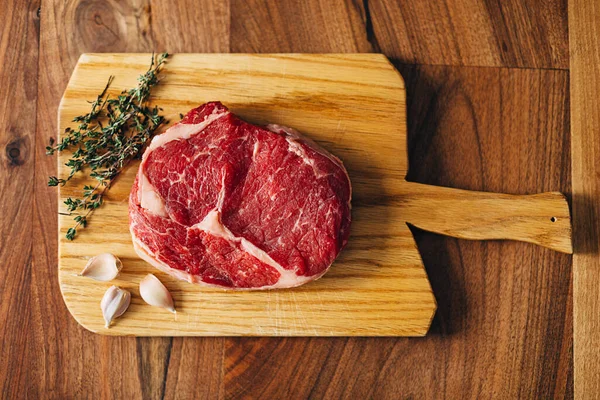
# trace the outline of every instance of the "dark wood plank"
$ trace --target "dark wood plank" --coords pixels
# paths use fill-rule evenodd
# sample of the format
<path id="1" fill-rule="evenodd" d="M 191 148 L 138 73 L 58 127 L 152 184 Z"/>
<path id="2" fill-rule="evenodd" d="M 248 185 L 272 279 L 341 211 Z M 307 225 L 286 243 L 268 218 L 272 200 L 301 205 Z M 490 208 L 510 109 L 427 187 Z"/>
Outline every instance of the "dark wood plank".
<path id="1" fill-rule="evenodd" d="M 174 338 L 170 356 L 171 360 L 165 385 L 164 399 L 220 399 L 224 397 L 223 368 L 223 339 L 217 338 Z"/>
<path id="2" fill-rule="evenodd" d="M 417 238 L 439 305 L 436 328 L 449 350 L 444 352 L 446 368 L 444 391 L 451 394 L 513 398 L 555 398 L 572 397 L 572 314 L 569 294 L 571 257 L 534 246 L 513 242 L 465 242 L 418 232 Z M 410 166 L 409 179 L 439 185 L 467 189 L 525 193 L 558 190 L 569 193 L 570 169 L 568 123 L 568 74 L 563 71 L 551 71 L 426 67 L 403 67 L 402 71 L 408 82 L 409 114 L 415 119 L 409 123 Z"/>
<path id="3" fill-rule="evenodd" d="M 598 179 L 600 175 L 600 107 L 598 96 L 600 89 L 600 35 L 598 23 L 600 19 L 600 8 L 598 3 L 579 0 L 569 0 L 569 32 L 571 56 L 571 114 L 572 164 L 574 247 L 575 252 L 573 264 L 574 332 L 575 395 L 579 399 L 600 398 L 600 303 L 598 295 L 600 288 L 600 257 L 599 252 L 600 230 L 600 184 Z"/>
<path id="4" fill-rule="evenodd" d="M 152 0 L 152 18 L 151 29 L 156 51 L 168 51 L 172 53 L 183 52 L 192 53 L 196 52 L 200 53 L 209 52 L 225 53 L 229 51 L 230 8 L 229 1 L 223 1 L 213 0 L 198 2 L 191 0 L 176 1 L 160 0 Z"/>
<path id="5" fill-rule="evenodd" d="M 0 201 L 2 205 L 2 214 L 0 218 L 0 288 L 0 361 L 0 398 L 16 398 L 26 384 L 27 366 L 22 356 L 27 344 L 26 334 L 30 325 L 30 297 L 22 295 L 29 292 L 31 285 L 29 277 L 32 268 L 31 253 L 32 238 L 31 234 L 32 218 L 36 103 L 38 59 L 39 21 L 37 13 L 40 1 L 0 1 L 0 80 L 2 84 L 0 91 L 0 120 L 2 124 L 0 131 Z"/>
<path id="6" fill-rule="evenodd" d="M 509 398 L 572 398 L 572 327 L 570 301 L 570 257 L 528 244 L 512 242 L 472 242 L 453 239 L 416 231 L 416 236 L 439 306 L 431 334 L 424 339 L 344 339 L 227 339 L 225 355 L 225 398 L 283 398 L 292 391 L 299 397 L 330 398 L 451 398 L 474 397 Z M 564 71 L 547 71 L 489 68 L 462 68 L 434 66 L 399 66 L 407 82 L 409 126 L 410 180 L 465 189 L 526 193 L 553 190 L 570 191 L 570 171 L 568 124 L 568 73 Z"/>
<path id="7" fill-rule="evenodd" d="M 232 52 L 266 53 L 271 52 L 306 52 L 310 53 L 343 52 L 368 52 L 373 50 L 371 43 L 367 40 L 364 9 L 361 1 L 343 0 L 324 1 L 320 0 L 292 1 L 245 0 L 231 0 L 231 36 L 230 47 Z"/>
<path id="8" fill-rule="evenodd" d="M 542 2 L 534 0 L 488 1 L 484 0 L 432 1 L 423 0 L 409 1 L 366 0 L 373 27 L 373 39 L 383 53 L 407 63 L 480 66 L 495 66 L 553 68 L 568 69 L 567 0 L 556 0 Z"/>
<path id="9" fill-rule="evenodd" d="M 56 173 L 56 159 L 45 155 L 45 145 L 56 133 L 56 114 L 60 98 L 79 55 L 84 52 L 147 52 L 167 49 L 171 51 L 228 51 L 228 25 L 216 24 L 212 18 L 194 19 L 197 14 L 183 12 L 198 7 L 193 1 L 178 3 L 180 17 L 191 19 L 176 21 L 170 11 L 171 2 L 146 0 L 121 2 L 83 1 L 66 2 L 44 0 L 41 13 L 40 72 L 38 90 L 37 124 L 35 147 L 35 206 L 25 211 L 31 221 L 33 209 L 33 235 L 29 229 L 25 242 L 34 236 L 33 265 L 29 274 L 30 288 L 21 299 L 30 299 L 31 320 L 26 345 L 19 349 L 26 352 L 23 362 L 28 370 L 26 378 L 29 396 L 33 398 L 48 396 L 55 398 L 162 398 L 166 394 L 187 393 L 191 388 L 182 389 L 182 385 L 192 385 L 198 397 L 221 393 L 222 339 L 197 338 L 173 340 L 169 338 L 118 338 L 95 335 L 81 328 L 68 313 L 61 298 L 57 278 L 57 203 L 54 189 L 46 186 L 47 177 Z M 207 3 L 209 8 L 228 15 L 228 3 L 216 0 Z M 209 376 L 212 372 L 211 385 L 197 384 Z M 15 268 L 11 273 L 26 272 Z M 21 116 L 22 121 L 35 120 Z M 21 182 L 21 191 L 28 187 Z M 31 177 L 22 181 L 31 183 Z M 19 257 L 28 257 L 26 251 Z"/>

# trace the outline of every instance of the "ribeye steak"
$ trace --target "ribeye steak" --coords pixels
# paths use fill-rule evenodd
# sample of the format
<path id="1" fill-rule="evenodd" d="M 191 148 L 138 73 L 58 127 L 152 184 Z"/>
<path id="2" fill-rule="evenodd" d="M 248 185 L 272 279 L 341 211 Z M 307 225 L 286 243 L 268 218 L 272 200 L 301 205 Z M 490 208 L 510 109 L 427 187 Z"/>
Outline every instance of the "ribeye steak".
<path id="1" fill-rule="evenodd" d="M 351 219 L 350 212 L 351 186 L 348 175 L 341 161 L 292 129 L 274 125 L 263 128 L 241 120 L 219 102 L 210 102 L 192 110 L 179 122 L 160 135 L 154 137 L 144 154 L 129 200 L 130 229 L 135 249 L 139 256 L 161 270 L 193 283 L 237 289 L 265 289 L 294 287 L 318 278 L 326 272 L 348 240 Z"/>

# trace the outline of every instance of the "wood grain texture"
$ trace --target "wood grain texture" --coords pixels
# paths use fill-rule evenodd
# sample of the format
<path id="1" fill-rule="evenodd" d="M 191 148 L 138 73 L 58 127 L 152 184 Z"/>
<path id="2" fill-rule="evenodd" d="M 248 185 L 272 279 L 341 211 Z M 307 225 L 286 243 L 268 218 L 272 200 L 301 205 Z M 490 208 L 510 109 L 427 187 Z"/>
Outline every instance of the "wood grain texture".
<path id="1" fill-rule="evenodd" d="M 27 381 L 27 367 L 20 355 L 26 347 L 26 338 L 22 333 L 30 327 L 30 296 L 19 296 L 31 290 L 30 272 L 32 268 L 31 246 L 32 242 L 31 232 L 32 226 L 35 129 L 39 19 L 36 14 L 39 2 L 16 1 L 5 5 L 0 13 L 0 80 L 2 84 L 0 92 L 0 194 L 2 209 L 0 223 L 0 321 L 0 375 L 0 398 L 18 397 Z"/>
<path id="2" fill-rule="evenodd" d="M 405 63 L 479 66 L 499 66 L 567 69 L 569 65 L 567 27 L 567 0 L 555 0 L 542 2 L 535 0 L 488 1 L 472 0 L 448 1 L 430 1 L 424 0 L 404 1 L 369 0 L 364 2 L 368 6 L 372 27 L 372 40 L 382 52 Z"/>
<path id="3" fill-rule="evenodd" d="M 415 234 L 438 304 L 438 309 L 430 334 L 421 339 L 383 338 L 296 338 L 283 340 L 268 338 L 232 338 L 227 340 L 225 358 L 225 384 L 229 398 L 283 398 L 291 387 L 298 398 L 572 398 L 572 320 L 570 290 L 570 256 L 518 242 L 475 242 L 446 238 L 416 230 Z M 568 73 L 560 71 L 547 71 L 411 66 L 399 65 L 407 86 L 410 179 L 430 184 L 459 187 L 464 189 L 530 193 L 540 190 L 570 191 L 568 116 Z"/>
<path id="4" fill-rule="evenodd" d="M 157 52 L 167 51 L 173 53 L 181 52 L 196 53 L 228 52 L 230 47 L 229 37 L 231 16 L 229 2 L 213 0 L 199 2 L 191 0 L 179 1 L 152 0 L 151 17 L 151 29 L 154 45 L 151 49 Z"/>
<path id="5" fill-rule="evenodd" d="M 366 19 L 363 6 L 360 1 L 344 0 L 325 1 L 321 0 L 287 1 L 252 0 L 231 0 L 231 37 L 230 46 L 232 52 L 255 53 L 347 53 L 377 51 L 368 40 L 366 32 Z"/>
<path id="6" fill-rule="evenodd" d="M 416 238 L 426 266 L 439 307 L 432 331 L 441 333 L 447 350 L 442 350 L 445 368 L 450 371 L 439 388 L 457 397 L 468 396 L 498 398 L 572 398 L 572 348 L 571 257 L 515 242 L 466 242 L 417 232 Z M 410 180 L 435 185 L 451 186 L 469 190 L 483 190 L 517 193 L 557 190 L 570 193 L 569 120 L 568 73 L 564 71 L 430 67 L 404 66 L 400 68 L 407 82 L 409 125 Z"/>
<path id="7" fill-rule="evenodd" d="M 0 76 L 17 76 L 18 87 L 38 85 L 38 96 L 4 98 L 7 92 L 0 89 L 0 110 L 32 110 L 37 100 L 34 230 L 27 231 L 27 219 L 19 219 L 22 236 L 11 227 L 9 258 L 3 245 L 0 259 L 12 269 L 2 271 L 0 314 L 3 346 L 0 355 L 0 398 L 117 398 L 130 393 L 132 398 L 162 398 L 241 398 L 258 393 L 286 395 L 279 386 L 313 398 L 370 393 L 381 398 L 459 398 L 463 397 L 530 398 L 571 398 L 573 394 L 571 295 L 564 292 L 570 277 L 570 257 L 520 242 L 466 242 L 415 231 L 440 308 L 430 336 L 424 339 L 264 339 L 232 338 L 225 340 L 218 338 L 124 338 L 104 337 L 87 332 L 70 317 L 59 294 L 56 267 L 57 246 L 54 190 L 45 186 L 46 176 L 56 174 L 56 162 L 43 154 L 45 144 L 55 133 L 58 102 L 80 53 L 96 51 L 204 51 L 273 52 L 296 51 L 319 52 L 364 51 L 368 44 L 377 52 L 377 40 L 388 56 L 418 63 L 515 66 L 511 60 L 534 60 L 526 66 L 568 67 L 565 2 L 446 2 L 453 14 L 468 22 L 449 27 L 441 10 L 433 20 L 423 2 L 370 1 L 370 18 L 366 18 L 363 0 L 348 1 L 333 9 L 326 0 L 301 8 L 291 1 L 279 7 L 292 10 L 281 23 L 270 27 L 270 9 L 259 3 L 245 9 L 241 1 L 118 1 L 78 0 L 42 0 L 39 80 L 32 71 L 38 67 L 32 55 L 34 36 L 22 32 L 35 32 L 37 2 L 2 1 L 1 52 Z M 421 182 L 470 189 L 522 194 L 558 190 L 569 192 L 568 76 L 549 72 L 401 66 L 408 88 L 411 179 Z M 28 197 L 4 192 L 1 243 L 6 243 L 5 223 L 15 215 L 27 215 Z M 6 114 L 2 114 L 0 160 L 5 163 L 5 143 L 22 135 L 6 129 Z M 489 19 L 495 21 L 491 40 L 480 27 L 482 4 L 490 4 Z M 32 127 L 32 113 L 10 115 L 13 125 Z M 231 10 L 230 18 L 207 18 L 203 10 Z M 424 9 L 418 18 L 398 14 L 398 3 L 405 9 Z M 29 172 L 19 173 L 18 194 L 27 189 Z M 507 30 L 525 32 L 503 46 Z M 21 46 L 29 48 L 26 58 L 13 57 Z M 501 157 L 492 150 L 496 145 L 508 150 Z M 253 18 L 254 23 L 239 23 L 242 18 Z M 291 377 L 291 382 L 277 381 L 280 376 Z M 498 82 L 500 77 L 509 78 L 507 86 Z M 25 255 L 31 246 L 32 263 Z M 327 26 L 318 26 L 312 21 L 325 21 Z M 453 47 L 456 39 L 461 54 Z"/>
<path id="8" fill-rule="evenodd" d="M 600 7 L 597 3 L 575 0 L 569 0 L 569 9 L 571 65 L 571 105 L 572 171 L 574 228 L 576 253 L 573 260 L 574 344 L 575 386 L 575 398 L 580 399 L 600 399 L 600 256 L 599 252 L 600 230 L 600 185 L 598 180 L 600 171 L 600 106 L 596 99 L 600 86 L 600 45 L 598 21 L 600 17 Z"/>
<path id="9" fill-rule="evenodd" d="M 399 200 L 402 204 L 403 211 L 409 224 L 427 231 L 464 239 L 480 240 L 497 239 L 512 239 L 536 244 L 568 254 L 572 254 L 571 235 L 571 221 L 568 203 L 562 193 L 556 192 L 528 195 L 515 195 L 452 189 L 427 185 L 409 183 L 405 186 L 403 195 Z"/>
<path id="10" fill-rule="evenodd" d="M 515 0 L 497 2 L 480 0 L 438 1 L 417 0 L 410 1 L 370 0 L 301 1 L 231 0 L 231 52 L 356 52 L 367 51 L 382 52 L 388 56 L 406 63 L 476 66 L 499 66 L 567 69 L 569 65 L 567 27 L 567 0 L 538 1 L 534 0 L 521 1 Z"/>

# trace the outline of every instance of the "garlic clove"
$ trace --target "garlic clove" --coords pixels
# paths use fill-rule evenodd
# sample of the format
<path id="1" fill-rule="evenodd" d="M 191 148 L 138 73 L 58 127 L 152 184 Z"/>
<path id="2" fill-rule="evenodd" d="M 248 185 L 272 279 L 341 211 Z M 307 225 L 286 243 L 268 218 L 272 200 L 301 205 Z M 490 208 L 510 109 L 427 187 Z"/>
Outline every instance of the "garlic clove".
<path id="1" fill-rule="evenodd" d="M 129 291 L 120 288 L 116 286 L 111 286 L 105 293 L 101 301 L 101 308 L 105 322 L 105 327 L 109 328 L 112 321 L 122 315 L 126 311 L 130 304 L 131 299 L 131 295 Z"/>
<path id="2" fill-rule="evenodd" d="M 83 270 L 79 275 L 82 276 L 91 278 L 100 281 L 110 281 L 117 277 L 122 267 L 122 263 L 119 258 L 109 253 L 102 253 L 90 259 Z"/>
<path id="3" fill-rule="evenodd" d="M 167 288 L 165 287 L 159 279 L 152 274 L 148 274 L 140 283 L 140 294 L 143 300 L 150 305 L 164 308 L 174 313 L 176 313 L 173 300 L 171 295 Z"/>

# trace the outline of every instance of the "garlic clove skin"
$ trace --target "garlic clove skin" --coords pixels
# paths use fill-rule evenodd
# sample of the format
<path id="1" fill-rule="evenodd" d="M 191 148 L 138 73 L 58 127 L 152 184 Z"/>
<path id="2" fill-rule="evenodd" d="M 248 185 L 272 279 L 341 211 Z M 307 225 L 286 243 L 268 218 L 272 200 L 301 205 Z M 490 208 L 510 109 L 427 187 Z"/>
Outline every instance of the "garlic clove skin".
<path id="1" fill-rule="evenodd" d="M 109 253 L 102 253 L 90 259 L 83 270 L 79 275 L 84 277 L 88 277 L 100 281 L 110 281 L 116 278 L 122 268 L 122 263 L 119 258 Z"/>
<path id="2" fill-rule="evenodd" d="M 167 309 L 173 313 L 176 313 L 172 296 L 168 290 L 157 277 L 152 274 L 148 274 L 140 283 L 140 295 L 145 302 L 150 305 Z"/>
<path id="3" fill-rule="evenodd" d="M 120 288 L 116 286 L 111 286 L 105 293 L 100 304 L 105 322 L 105 327 L 109 328 L 112 321 L 122 315 L 126 311 L 130 304 L 131 299 L 131 295 L 129 291 Z"/>

